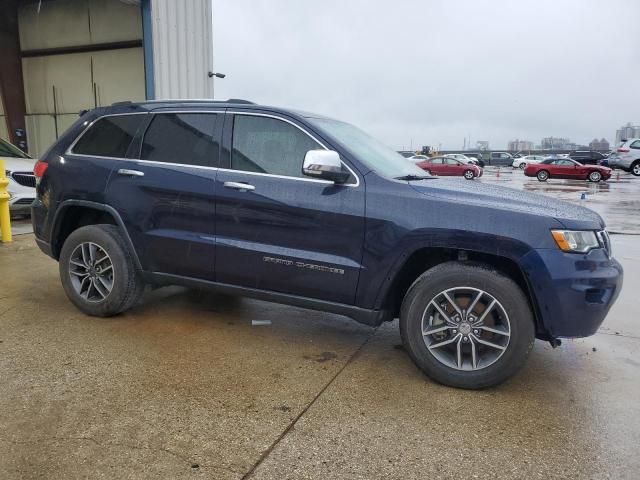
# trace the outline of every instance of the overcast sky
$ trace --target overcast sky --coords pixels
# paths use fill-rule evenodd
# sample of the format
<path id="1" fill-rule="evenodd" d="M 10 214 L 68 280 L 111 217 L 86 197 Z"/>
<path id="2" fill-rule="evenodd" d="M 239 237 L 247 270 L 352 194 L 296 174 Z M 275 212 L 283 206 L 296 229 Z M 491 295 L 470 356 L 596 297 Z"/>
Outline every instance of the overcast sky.
<path id="1" fill-rule="evenodd" d="M 517 138 L 539 143 L 544 136 L 567 136 L 574 142 L 587 143 L 596 137 L 614 141 L 615 130 L 628 121 L 640 123 L 640 0 L 394 0 L 214 0 L 214 68 L 228 76 L 215 82 L 215 98 L 246 98 L 259 103 L 303 109 L 354 123 L 396 149 L 442 144 L 442 148 L 461 149 L 465 136 L 471 136 L 472 144 L 479 140 L 489 140 L 492 148 L 504 148 L 507 141 Z"/>

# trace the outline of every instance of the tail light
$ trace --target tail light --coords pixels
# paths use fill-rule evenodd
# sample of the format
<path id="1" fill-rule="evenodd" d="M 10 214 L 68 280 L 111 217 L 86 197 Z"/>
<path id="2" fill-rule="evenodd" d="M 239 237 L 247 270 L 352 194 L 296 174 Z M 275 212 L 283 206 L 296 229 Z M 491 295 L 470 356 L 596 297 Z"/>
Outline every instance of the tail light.
<path id="1" fill-rule="evenodd" d="M 622 153 L 626 153 L 630 151 L 628 148 L 619 148 L 618 147 L 617 152 Z"/>
<path id="2" fill-rule="evenodd" d="M 45 172 L 48 167 L 48 163 L 40 160 L 38 160 L 35 165 L 33 170 L 36 181 L 36 184 L 39 184 Z"/>

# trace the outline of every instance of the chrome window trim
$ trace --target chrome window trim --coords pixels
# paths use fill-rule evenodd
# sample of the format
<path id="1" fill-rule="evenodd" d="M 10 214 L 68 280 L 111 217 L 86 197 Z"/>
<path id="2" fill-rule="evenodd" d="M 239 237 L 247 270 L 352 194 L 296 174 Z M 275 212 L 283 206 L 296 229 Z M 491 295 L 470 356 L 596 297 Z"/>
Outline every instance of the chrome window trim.
<path id="1" fill-rule="evenodd" d="M 238 111 L 231 109 L 227 109 L 226 114 L 240 115 L 255 116 L 271 118 L 285 122 L 293 126 L 304 133 L 325 150 L 330 150 L 326 145 L 319 140 L 312 134 L 302 127 L 291 121 L 278 115 L 263 113 L 258 113 L 242 111 Z M 294 179 L 294 180 L 309 181 L 319 183 L 334 184 L 334 182 L 324 180 L 300 177 L 272 174 L 257 172 L 250 172 L 241 170 L 220 168 L 219 170 L 224 171 L 239 172 L 256 175 L 267 176 L 275 178 Z M 359 177 L 354 170 L 341 159 L 341 163 L 347 168 L 356 179 L 356 183 L 340 184 L 340 186 L 351 187 L 357 187 L 360 185 L 360 181 Z M 233 149 L 233 137 L 232 135 L 231 156 Z"/>
<path id="2" fill-rule="evenodd" d="M 94 155 L 89 155 L 73 152 L 73 149 L 78 142 L 95 123 L 103 118 L 130 115 L 149 115 L 167 113 L 209 113 L 243 115 L 247 115 L 271 118 L 285 122 L 293 126 L 301 131 L 313 140 L 325 150 L 330 150 L 327 146 L 304 128 L 289 120 L 280 116 L 272 114 L 238 111 L 226 109 L 204 110 L 198 110 L 171 109 L 165 110 L 142 112 L 115 113 L 102 115 L 96 118 L 87 124 L 84 129 L 66 150 L 65 155 L 89 156 L 89 157 L 101 159 L 126 161 L 144 163 L 152 165 L 162 165 L 201 169 L 206 170 L 216 170 L 277 178 L 288 179 L 329 185 L 335 183 L 327 180 L 264 173 L 222 168 L 184 164 L 185 163 L 162 162 L 137 158 L 114 157 Z M 357 187 L 361 184 L 359 177 L 353 169 L 341 159 L 341 162 L 351 173 L 356 178 L 356 183 L 342 184 L 339 186 L 350 187 Z M 144 135 L 141 140 L 144 141 Z"/>

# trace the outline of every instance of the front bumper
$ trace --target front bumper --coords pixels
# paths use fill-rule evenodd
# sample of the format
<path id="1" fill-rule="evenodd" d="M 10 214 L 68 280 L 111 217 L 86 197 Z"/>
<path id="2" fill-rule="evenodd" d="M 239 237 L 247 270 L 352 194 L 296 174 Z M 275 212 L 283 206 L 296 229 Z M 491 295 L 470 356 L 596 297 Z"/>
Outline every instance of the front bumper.
<path id="1" fill-rule="evenodd" d="M 596 333 L 619 294 L 623 283 L 623 268 L 615 259 L 609 257 L 604 249 L 595 249 L 586 254 L 576 254 L 566 253 L 554 248 L 533 250 L 523 258 L 523 265 L 538 308 L 537 314 L 545 334 L 551 337 L 586 337 Z"/>

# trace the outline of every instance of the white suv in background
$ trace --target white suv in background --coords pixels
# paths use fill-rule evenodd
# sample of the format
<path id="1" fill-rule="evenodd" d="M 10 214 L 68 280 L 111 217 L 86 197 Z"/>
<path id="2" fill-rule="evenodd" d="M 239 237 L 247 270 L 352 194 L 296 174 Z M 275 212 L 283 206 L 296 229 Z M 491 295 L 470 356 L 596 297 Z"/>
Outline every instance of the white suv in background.
<path id="1" fill-rule="evenodd" d="M 453 158 L 462 162 L 466 164 L 473 164 L 477 165 L 479 162 L 477 158 L 468 156 L 463 154 L 445 154 L 444 157 L 449 158 Z"/>
<path id="2" fill-rule="evenodd" d="M 546 157 L 542 155 L 529 155 L 513 159 L 512 167 L 517 168 L 523 169 L 530 163 L 538 163 L 545 159 Z"/>
<path id="3" fill-rule="evenodd" d="M 9 205 L 11 214 L 30 214 L 30 207 L 36 195 L 36 188 L 35 177 L 33 172 L 34 160 L 15 146 L 10 143 L 0 139 L 0 157 L 4 162 L 5 172 L 9 182 L 7 189 L 9 194 Z"/>
<path id="4" fill-rule="evenodd" d="M 608 166 L 612 168 L 618 168 L 631 173 L 636 176 L 640 176 L 640 138 L 631 138 L 633 139 L 624 140 L 618 145 L 617 149 L 608 159 Z"/>

